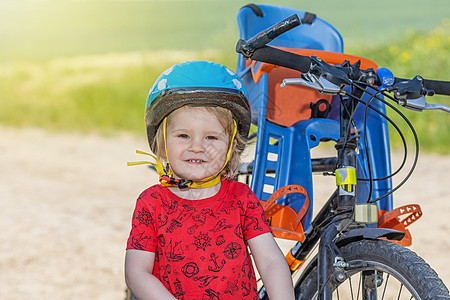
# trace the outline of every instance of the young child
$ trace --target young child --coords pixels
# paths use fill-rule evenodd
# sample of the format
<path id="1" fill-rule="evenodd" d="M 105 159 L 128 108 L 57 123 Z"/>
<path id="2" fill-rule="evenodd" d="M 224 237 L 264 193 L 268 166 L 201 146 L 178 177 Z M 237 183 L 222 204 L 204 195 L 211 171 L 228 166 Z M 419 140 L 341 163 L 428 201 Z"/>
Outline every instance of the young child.
<path id="1" fill-rule="evenodd" d="M 156 81 L 149 93 L 146 108 L 146 125 L 150 148 L 158 158 L 157 170 L 160 175 L 160 183 L 145 190 L 138 198 L 133 216 L 131 233 L 128 239 L 125 263 L 125 276 L 128 287 L 138 299 L 258 299 L 256 280 L 248 249 L 249 247 L 270 298 L 285 300 L 294 298 L 291 276 L 285 258 L 274 240 L 259 201 L 247 185 L 232 180 L 240 163 L 239 156 L 244 147 L 250 124 L 250 112 L 245 89 L 237 76 L 225 66 L 205 61 L 192 61 L 173 66 L 164 72 Z M 160 160 L 166 163 L 164 168 Z"/>

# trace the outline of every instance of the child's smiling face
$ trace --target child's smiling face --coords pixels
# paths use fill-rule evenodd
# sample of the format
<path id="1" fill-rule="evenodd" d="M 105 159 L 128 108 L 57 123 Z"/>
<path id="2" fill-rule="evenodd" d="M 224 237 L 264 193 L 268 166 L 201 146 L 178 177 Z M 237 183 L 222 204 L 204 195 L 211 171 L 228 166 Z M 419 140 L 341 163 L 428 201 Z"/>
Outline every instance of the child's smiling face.
<path id="1" fill-rule="evenodd" d="M 215 114 L 202 107 L 191 107 L 185 106 L 176 110 L 169 115 L 167 121 L 167 154 L 171 168 L 176 178 L 180 178 L 197 181 L 207 178 L 219 172 L 225 163 L 229 142 L 229 136 L 225 133 L 224 129 Z"/>

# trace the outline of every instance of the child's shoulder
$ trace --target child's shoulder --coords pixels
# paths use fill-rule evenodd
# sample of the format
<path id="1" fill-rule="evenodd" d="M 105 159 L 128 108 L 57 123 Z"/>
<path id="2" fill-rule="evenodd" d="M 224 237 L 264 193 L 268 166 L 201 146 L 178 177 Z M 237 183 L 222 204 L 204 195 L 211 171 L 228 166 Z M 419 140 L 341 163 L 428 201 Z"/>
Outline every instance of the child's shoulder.
<path id="1" fill-rule="evenodd" d="M 236 191 L 234 192 L 241 193 L 253 193 L 249 186 L 247 184 L 231 179 L 229 180 L 224 180 L 223 183 L 226 184 L 226 189 Z"/>
<path id="2" fill-rule="evenodd" d="M 149 187 L 142 192 L 141 193 L 139 196 L 138 200 L 145 199 L 153 198 L 154 199 L 159 199 L 163 196 L 164 192 L 163 193 L 163 188 L 160 184 L 156 184 L 150 187 Z"/>

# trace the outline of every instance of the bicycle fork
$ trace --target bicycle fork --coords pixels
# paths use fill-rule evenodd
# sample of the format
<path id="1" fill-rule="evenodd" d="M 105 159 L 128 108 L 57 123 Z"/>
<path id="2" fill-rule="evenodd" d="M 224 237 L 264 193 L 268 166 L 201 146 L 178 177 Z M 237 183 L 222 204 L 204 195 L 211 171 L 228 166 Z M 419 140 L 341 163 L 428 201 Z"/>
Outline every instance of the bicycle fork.
<path id="1" fill-rule="evenodd" d="M 338 233 L 337 223 L 332 223 L 323 231 L 319 245 L 318 262 L 318 299 L 325 300 L 332 299 L 332 289 L 330 284 L 331 276 L 334 274 L 333 269 L 332 260 L 335 256 L 330 247 L 334 242 L 334 239 Z"/>
<path id="2" fill-rule="evenodd" d="M 323 232 L 319 246 L 318 263 L 318 299 L 323 300 L 332 300 L 333 286 L 336 282 L 343 283 L 347 278 L 346 271 L 356 270 L 367 267 L 367 262 L 360 260 L 346 262 L 340 254 L 340 250 L 335 243 L 336 237 L 339 232 L 340 222 L 333 222 Z M 380 274 L 374 270 L 367 270 L 362 272 L 360 286 L 363 300 L 378 299 L 377 289 L 383 281 L 382 274 Z M 376 229 L 372 230 L 365 230 L 368 232 L 378 232 L 375 234 L 382 236 L 382 234 L 379 230 Z"/>

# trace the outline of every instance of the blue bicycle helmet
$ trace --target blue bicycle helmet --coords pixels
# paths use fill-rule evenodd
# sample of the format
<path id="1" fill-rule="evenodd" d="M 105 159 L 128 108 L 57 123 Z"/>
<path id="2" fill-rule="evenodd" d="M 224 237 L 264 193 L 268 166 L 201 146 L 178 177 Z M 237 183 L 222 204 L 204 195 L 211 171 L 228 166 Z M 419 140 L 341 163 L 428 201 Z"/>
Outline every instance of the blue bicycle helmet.
<path id="1" fill-rule="evenodd" d="M 157 129 L 163 119 L 173 111 L 185 105 L 200 106 L 219 106 L 227 109 L 231 111 L 237 124 L 237 130 L 243 137 L 247 137 L 250 126 L 251 115 L 249 103 L 247 99 L 247 92 L 245 88 L 237 75 L 225 66 L 215 63 L 207 61 L 190 61 L 175 65 L 163 72 L 155 82 L 149 93 L 146 104 L 145 120 L 146 124 L 149 143 L 152 145 Z"/>

